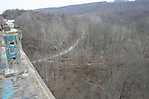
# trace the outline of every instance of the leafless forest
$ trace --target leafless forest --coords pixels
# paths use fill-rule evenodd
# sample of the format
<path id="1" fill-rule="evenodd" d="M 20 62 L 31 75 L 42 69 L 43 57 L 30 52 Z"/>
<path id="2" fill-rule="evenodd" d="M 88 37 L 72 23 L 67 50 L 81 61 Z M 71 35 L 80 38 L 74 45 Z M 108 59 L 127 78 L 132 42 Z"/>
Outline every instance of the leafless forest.
<path id="1" fill-rule="evenodd" d="M 142 2 L 138 0 L 138 2 L 110 3 L 103 2 L 101 3 L 96 3 L 81 5 L 71 6 L 60 8 L 53 8 L 39 9 L 32 11 L 22 11 L 17 15 L 16 19 L 16 23 L 22 28 L 23 34 L 23 48 L 38 71 L 45 82 L 53 93 L 57 99 L 149 99 L 149 8 L 149 2 Z M 9 11 L 7 13 L 4 13 L 5 17 L 9 17 Z M 10 11 L 11 12 L 15 13 L 15 11 L 11 10 Z"/>

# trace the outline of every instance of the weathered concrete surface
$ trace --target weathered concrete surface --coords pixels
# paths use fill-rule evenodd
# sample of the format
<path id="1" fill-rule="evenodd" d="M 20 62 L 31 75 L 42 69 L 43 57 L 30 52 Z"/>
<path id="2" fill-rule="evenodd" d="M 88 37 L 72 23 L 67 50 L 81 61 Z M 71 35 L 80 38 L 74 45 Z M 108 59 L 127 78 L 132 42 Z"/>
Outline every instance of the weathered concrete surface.
<path id="1" fill-rule="evenodd" d="M 39 75 L 34 68 L 30 62 L 30 61 L 23 51 L 21 51 L 21 59 L 22 61 L 21 66 L 16 66 L 15 70 L 16 69 L 18 71 L 19 75 L 11 77 L 6 79 L 0 80 L 0 99 L 7 99 L 9 97 L 10 99 L 14 98 L 12 99 L 55 99 L 54 97 L 42 80 Z M 6 85 L 6 82 L 10 82 L 11 83 L 7 83 L 10 85 Z"/>
<path id="2" fill-rule="evenodd" d="M 43 96 L 45 96 L 45 98 L 38 98 L 41 99 L 55 99 L 55 98 L 50 91 L 41 78 L 38 73 L 33 66 L 28 58 L 23 51 L 21 51 L 22 55 L 24 59 L 23 58 L 24 62 L 25 63 L 29 63 L 25 65 L 28 67 L 28 68 L 32 76 L 33 76 L 32 79 L 36 81 L 38 87 L 42 93 Z"/>

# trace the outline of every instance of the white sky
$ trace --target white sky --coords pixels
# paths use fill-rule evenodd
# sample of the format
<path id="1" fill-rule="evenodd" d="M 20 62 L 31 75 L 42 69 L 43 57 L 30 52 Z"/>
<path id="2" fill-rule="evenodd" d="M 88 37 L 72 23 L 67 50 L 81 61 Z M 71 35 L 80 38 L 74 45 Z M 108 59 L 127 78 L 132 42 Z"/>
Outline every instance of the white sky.
<path id="1" fill-rule="evenodd" d="M 112 0 L 0 0 L 0 12 L 1 14 L 4 10 L 9 9 L 17 9 L 15 8 L 22 9 L 35 9 L 42 8 L 53 7 L 57 7 L 69 5 L 79 4 L 93 2 L 107 1 L 111 2 L 109 1 L 114 1 Z"/>
<path id="2" fill-rule="evenodd" d="M 9 9 L 17 9 L 15 8 L 24 9 L 34 9 L 43 8 L 52 7 L 56 7 L 70 5 L 76 4 L 87 3 L 92 2 L 107 1 L 114 1 L 112 0 L 0 0 L 0 12 L 1 14 L 4 10 Z"/>

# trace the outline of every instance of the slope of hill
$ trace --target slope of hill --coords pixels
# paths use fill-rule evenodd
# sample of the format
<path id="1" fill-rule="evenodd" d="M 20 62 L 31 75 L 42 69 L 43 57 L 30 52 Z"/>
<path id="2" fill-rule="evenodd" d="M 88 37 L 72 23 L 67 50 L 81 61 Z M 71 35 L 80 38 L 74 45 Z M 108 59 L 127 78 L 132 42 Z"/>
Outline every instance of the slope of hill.
<path id="1" fill-rule="evenodd" d="M 96 3 L 91 3 L 80 5 L 74 5 L 68 6 L 57 8 L 48 8 L 38 9 L 35 11 L 39 11 L 45 13 L 60 14 L 79 14 L 80 13 L 81 14 L 82 13 L 95 11 L 96 10 L 100 7 L 100 10 L 103 6 L 104 8 L 107 3 L 105 2 L 98 2 Z"/>
<path id="2" fill-rule="evenodd" d="M 14 19 L 19 16 L 23 13 L 27 11 L 24 10 L 14 9 L 10 10 L 7 10 L 3 12 L 2 16 L 7 19 Z"/>
<path id="3" fill-rule="evenodd" d="M 22 27 L 23 31 L 23 47 L 25 51 L 33 62 L 35 66 L 46 83 L 53 92 L 57 99 L 148 99 L 149 85 L 148 86 L 149 80 L 148 76 L 149 74 L 149 61 L 148 63 L 149 55 L 149 44 L 148 46 L 149 38 L 149 27 L 148 29 L 149 23 L 149 3 L 128 2 L 124 3 L 107 3 L 97 3 L 73 6 L 66 7 L 54 9 L 42 9 L 34 11 L 28 11 L 24 13 L 16 18 L 16 23 Z"/>

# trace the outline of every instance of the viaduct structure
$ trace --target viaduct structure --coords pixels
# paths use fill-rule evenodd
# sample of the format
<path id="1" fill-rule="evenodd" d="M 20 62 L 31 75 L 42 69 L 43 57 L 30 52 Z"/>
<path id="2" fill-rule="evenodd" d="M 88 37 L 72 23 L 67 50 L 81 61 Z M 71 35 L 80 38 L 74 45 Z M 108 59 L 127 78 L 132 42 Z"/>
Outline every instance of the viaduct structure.
<path id="1" fill-rule="evenodd" d="M 20 31 L 17 29 L 15 29 L 14 20 L 10 20 L 2 19 L 0 16 L 0 99 L 55 99 L 55 97 L 54 97 L 49 89 L 43 81 L 38 73 L 32 64 L 29 59 L 24 52 L 21 45 L 21 37 L 22 39 L 21 31 Z"/>

